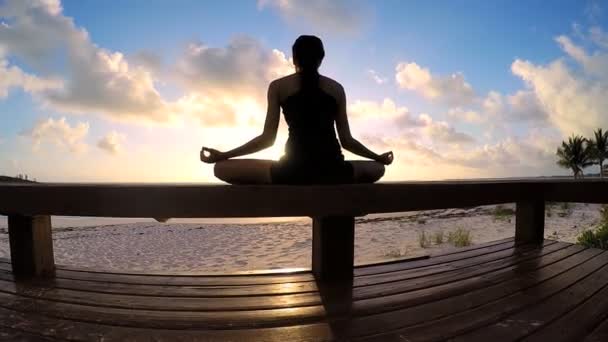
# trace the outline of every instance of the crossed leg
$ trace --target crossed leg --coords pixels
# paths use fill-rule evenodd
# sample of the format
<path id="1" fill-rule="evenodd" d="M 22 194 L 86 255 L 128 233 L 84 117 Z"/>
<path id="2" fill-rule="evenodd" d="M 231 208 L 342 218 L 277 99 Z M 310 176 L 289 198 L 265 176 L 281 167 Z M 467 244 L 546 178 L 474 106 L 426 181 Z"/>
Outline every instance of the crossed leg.
<path id="1" fill-rule="evenodd" d="M 271 171 L 271 166 L 275 162 L 271 160 L 253 159 L 233 159 L 222 161 L 215 164 L 214 173 L 217 178 L 231 184 L 272 184 Z M 374 161 L 348 161 L 353 166 L 354 176 L 354 183 L 372 183 L 377 181 L 384 175 L 385 169 L 384 165 Z"/>

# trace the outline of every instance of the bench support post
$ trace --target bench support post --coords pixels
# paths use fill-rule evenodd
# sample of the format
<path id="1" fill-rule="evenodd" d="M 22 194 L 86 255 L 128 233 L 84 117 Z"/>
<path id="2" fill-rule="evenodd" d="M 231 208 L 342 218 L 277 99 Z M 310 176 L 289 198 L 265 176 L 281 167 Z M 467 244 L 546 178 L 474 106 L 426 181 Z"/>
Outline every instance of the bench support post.
<path id="1" fill-rule="evenodd" d="M 543 200 L 532 200 L 528 201 L 517 202 L 516 207 L 516 226 L 515 239 L 516 243 L 534 243 L 539 244 L 544 241 L 545 208 L 545 204 Z"/>
<path id="2" fill-rule="evenodd" d="M 12 268 L 13 273 L 15 277 L 29 278 L 34 277 L 45 278 L 54 277 L 55 271 L 51 225 L 51 220 L 50 216 L 32 216 L 10 215 L 8 218 L 8 226 Z"/>
<path id="3" fill-rule="evenodd" d="M 312 269 L 313 273 L 318 280 L 347 280 L 353 278 L 354 256 L 354 217 L 342 216 L 331 216 L 327 217 L 317 217 L 313 218 L 312 261 Z"/>

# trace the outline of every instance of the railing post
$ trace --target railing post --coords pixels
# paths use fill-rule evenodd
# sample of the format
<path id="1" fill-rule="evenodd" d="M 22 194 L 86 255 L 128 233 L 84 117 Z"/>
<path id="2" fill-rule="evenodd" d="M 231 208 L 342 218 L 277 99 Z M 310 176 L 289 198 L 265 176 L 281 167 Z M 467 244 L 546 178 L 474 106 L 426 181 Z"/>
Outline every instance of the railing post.
<path id="1" fill-rule="evenodd" d="M 313 273 L 318 280 L 345 280 L 352 279 L 353 275 L 354 257 L 354 217 L 342 216 L 331 216 L 329 217 L 317 217 L 313 218 L 312 263 L 312 269 Z"/>
<path id="2" fill-rule="evenodd" d="M 516 226 L 515 239 L 516 243 L 534 243 L 541 244 L 544 240 L 545 208 L 545 204 L 544 200 L 535 199 L 533 200 L 517 202 L 516 205 Z"/>
<path id="3" fill-rule="evenodd" d="M 32 216 L 10 215 L 8 218 L 8 226 L 12 268 L 13 274 L 17 277 L 38 277 L 43 278 L 54 277 L 55 271 L 51 225 L 51 220 L 50 216 Z"/>

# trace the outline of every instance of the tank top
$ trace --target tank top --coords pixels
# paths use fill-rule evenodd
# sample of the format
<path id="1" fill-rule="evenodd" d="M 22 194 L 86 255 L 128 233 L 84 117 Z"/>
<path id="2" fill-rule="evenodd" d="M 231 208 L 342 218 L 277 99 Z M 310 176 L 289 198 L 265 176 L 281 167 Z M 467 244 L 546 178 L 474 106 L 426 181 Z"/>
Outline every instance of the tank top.
<path id="1" fill-rule="evenodd" d="M 286 98 L 282 103 L 283 113 L 289 128 L 289 134 L 285 149 L 285 160 L 294 163 L 330 163 L 344 160 L 334 127 L 338 106 L 336 99 L 320 89 L 302 90 Z"/>

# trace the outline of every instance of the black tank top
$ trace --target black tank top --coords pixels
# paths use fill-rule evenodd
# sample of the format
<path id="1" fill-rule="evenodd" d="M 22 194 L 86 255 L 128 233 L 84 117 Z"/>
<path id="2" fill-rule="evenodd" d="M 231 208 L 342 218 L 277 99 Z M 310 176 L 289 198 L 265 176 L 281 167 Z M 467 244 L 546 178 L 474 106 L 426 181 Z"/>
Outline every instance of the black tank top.
<path id="1" fill-rule="evenodd" d="M 314 88 L 307 90 L 302 90 L 286 98 L 281 105 L 283 109 L 284 116 L 289 128 L 289 135 L 285 150 L 284 160 L 293 163 L 321 163 L 321 164 L 344 161 L 340 145 L 337 139 L 334 124 L 338 109 L 338 105 L 336 99 L 319 88 Z"/>

